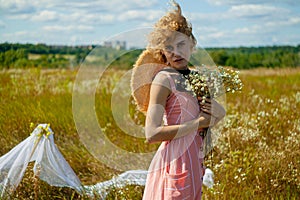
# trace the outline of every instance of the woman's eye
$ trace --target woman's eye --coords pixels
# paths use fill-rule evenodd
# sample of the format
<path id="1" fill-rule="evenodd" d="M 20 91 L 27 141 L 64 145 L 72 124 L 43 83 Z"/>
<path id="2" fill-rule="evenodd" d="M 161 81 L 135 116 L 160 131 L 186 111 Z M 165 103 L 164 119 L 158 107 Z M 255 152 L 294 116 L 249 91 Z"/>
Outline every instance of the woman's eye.
<path id="1" fill-rule="evenodd" d="M 182 47 L 185 46 L 185 43 L 181 42 L 183 43 L 180 43 L 179 42 L 178 47 Z"/>
<path id="2" fill-rule="evenodd" d="M 168 51 L 172 51 L 173 49 L 173 47 L 169 45 L 167 46 L 165 46 L 165 50 Z"/>

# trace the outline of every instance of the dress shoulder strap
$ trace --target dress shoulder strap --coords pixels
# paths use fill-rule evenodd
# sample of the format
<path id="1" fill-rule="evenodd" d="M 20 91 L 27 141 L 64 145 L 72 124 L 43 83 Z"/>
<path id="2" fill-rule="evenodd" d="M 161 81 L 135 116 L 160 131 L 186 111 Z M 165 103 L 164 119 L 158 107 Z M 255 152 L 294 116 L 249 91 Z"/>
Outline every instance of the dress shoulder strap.
<path id="1" fill-rule="evenodd" d="M 165 69 L 164 69 L 159 72 L 160 73 L 166 75 L 167 79 L 168 78 L 172 91 L 176 91 L 176 88 L 174 80 L 171 76 L 170 74 L 172 73 L 172 69 L 167 69 L 169 68 Z"/>

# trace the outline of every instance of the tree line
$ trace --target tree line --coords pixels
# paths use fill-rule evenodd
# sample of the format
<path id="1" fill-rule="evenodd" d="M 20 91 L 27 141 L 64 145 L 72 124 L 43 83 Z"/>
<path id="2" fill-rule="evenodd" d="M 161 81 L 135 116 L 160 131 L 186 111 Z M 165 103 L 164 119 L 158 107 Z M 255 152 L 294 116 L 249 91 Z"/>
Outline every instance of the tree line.
<path id="1" fill-rule="evenodd" d="M 276 67 L 296 67 L 300 66 L 300 45 L 295 47 L 291 46 L 283 46 L 261 47 L 250 47 L 228 48 L 211 48 L 207 49 L 208 52 L 213 59 L 216 64 L 224 66 L 231 66 L 235 68 L 242 69 L 247 69 L 259 67 L 275 68 Z"/>
<path id="2" fill-rule="evenodd" d="M 93 45 L 89 46 L 75 46 L 57 45 L 35 44 L 2 43 L 0 46 L 0 69 L 19 68 L 29 68 L 33 67 L 50 68 L 65 68 L 76 67 L 90 54 L 96 55 L 94 61 L 96 64 L 108 64 L 115 68 L 126 69 L 130 69 L 143 49 L 129 50 L 119 50 L 108 47 L 101 47 Z M 275 68 L 276 67 L 300 67 L 300 45 L 296 46 L 276 46 L 254 47 L 219 48 L 207 48 L 205 49 L 216 65 L 229 66 L 240 69 L 247 69 L 259 67 Z M 196 54 L 193 58 L 195 60 L 199 59 Z"/>
<path id="3" fill-rule="evenodd" d="M 67 68 L 71 65 L 78 65 L 88 54 L 95 46 L 71 46 L 57 45 L 35 44 L 30 44 L 8 43 L 2 43 L 0 46 L 0 69 L 16 68 L 29 68 L 33 67 L 50 68 Z M 33 58 L 29 56 L 34 54 Z"/>

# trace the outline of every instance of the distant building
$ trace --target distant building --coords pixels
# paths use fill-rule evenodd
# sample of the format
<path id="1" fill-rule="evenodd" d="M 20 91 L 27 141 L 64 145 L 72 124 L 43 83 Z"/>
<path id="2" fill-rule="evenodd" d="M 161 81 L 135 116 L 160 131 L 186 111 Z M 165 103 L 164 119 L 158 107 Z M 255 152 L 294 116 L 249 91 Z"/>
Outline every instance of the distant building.
<path id="1" fill-rule="evenodd" d="M 114 48 L 118 50 L 122 50 L 126 49 L 126 41 L 120 41 L 116 40 L 118 41 L 106 41 L 104 42 L 104 46 L 110 48 Z"/>

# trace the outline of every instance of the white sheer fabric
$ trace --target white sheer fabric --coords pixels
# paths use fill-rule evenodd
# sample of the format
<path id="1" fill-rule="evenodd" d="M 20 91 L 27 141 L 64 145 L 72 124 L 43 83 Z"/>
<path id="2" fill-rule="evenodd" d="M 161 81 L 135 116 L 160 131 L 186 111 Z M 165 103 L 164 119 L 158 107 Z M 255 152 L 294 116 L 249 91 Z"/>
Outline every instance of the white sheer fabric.
<path id="1" fill-rule="evenodd" d="M 81 193 L 83 192 L 83 188 L 81 182 L 55 145 L 53 137 L 53 133 L 48 124 L 40 124 L 34 130 L 30 136 L 0 158 L 0 193 L 2 197 L 13 192 L 21 181 L 29 162 L 35 161 L 34 168 L 34 173 L 41 179 L 54 186 L 63 187 L 69 187 L 74 189 Z"/>
<path id="2" fill-rule="evenodd" d="M 44 181 L 51 185 L 61 187 L 69 187 L 74 189 L 81 193 L 85 193 L 88 195 L 92 196 L 96 194 L 102 198 L 104 200 L 111 187 L 116 187 L 118 188 L 123 187 L 127 184 L 145 185 L 147 176 L 147 171 L 141 170 L 135 170 L 127 171 L 107 181 L 98 183 L 96 185 L 86 186 L 83 187 L 79 179 L 64 158 L 54 143 L 53 133 L 48 124 L 41 124 L 33 130 L 32 134 L 6 154 L 0 158 L 0 199 L 12 193 L 21 181 L 29 162 L 35 161 L 34 168 L 34 174 Z M 204 177 L 203 184 L 210 188 L 213 184 L 213 172 L 207 168 Z"/>
<path id="3" fill-rule="evenodd" d="M 147 171 L 141 170 L 131 170 L 123 173 L 115 177 L 114 177 L 110 180 L 103 182 L 98 183 L 94 185 L 89 186 L 85 186 L 86 194 L 90 195 L 88 196 L 92 196 L 95 194 L 103 199 L 105 199 L 106 195 L 110 192 L 109 191 L 112 187 L 119 188 L 124 187 L 124 186 L 133 184 L 136 185 L 145 185 L 147 176 Z"/>
<path id="4" fill-rule="evenodd" d="M 208 168 L 206 168 L 205 171 L 205 173 L 203 177 L 203 185 L 204 185 L 208 188 L 213 188 L 214 182 L 214 174 L 212 170 Z"/>
<path id="5" fill-rule="evenodd" d="M 132 171 L 127 171 L 115 177 L 114 177 L 110 180 L 103 182 L 101 182 L 91 186 L 85 186 L 86 195 L 92 196 L 96 194 L 102 198 L 100 199 L 105 199 L 105 198 L 109 192 L 109 190 L 113 187 L 120 188 L 125 186 L 129 184 L 145 186 L 147 175 L 148 172 L 144 170 L 130 170 Z M 214 184 L 213 176 L 214 176 L 213 172 L 208 168 L 205 169 L 205 174 L 203 177 L 203 185 L 204 185 L 209 188 L 212 188 Z"/>

